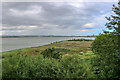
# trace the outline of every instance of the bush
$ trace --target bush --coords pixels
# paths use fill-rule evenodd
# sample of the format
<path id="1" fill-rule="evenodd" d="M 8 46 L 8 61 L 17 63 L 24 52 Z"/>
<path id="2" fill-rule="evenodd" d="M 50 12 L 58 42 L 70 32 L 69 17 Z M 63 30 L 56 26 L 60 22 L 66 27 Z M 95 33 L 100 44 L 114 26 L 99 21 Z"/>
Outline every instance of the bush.
<path id="1" fill-rule="evenodd" d="M 97 75 L 98 78 L 120 78 L 120 74 L 119 73 L 120 69 L 119 67 L 120 55 L 118 51 L 118 37 L 117 35 L 109 34 L 101 34 L 97 37 L 96 38 L 92 44 L 92 48 L 93 52 L 98 56 L 93 60 L 92 64 L 93 62 L 93 67 L 96 75 Z"/>
<path id="2" fill-rule="evenodd" d="M 16 78 L 16 79 L 20 78 L 18 79 L 23 78 L 31 79 L 34 78 L 50 78 L 50 77 L 54 78 L 55 76 L 55 71 L 54 69 L 56 68 L 56 64 L 58 64 L 53 60 L 51 60 L 47 58 L 45 58 L 41 55 L 37 56 L 38 57 L 34 57 L 24 54 L 25 55 L 15 54 L 17 55 L 13 55 L 5 58 L 2 62 L 2 75 L 3 79 L 6 78 Z"/>
<path id="3" fill-rule="evenodd" d="M 3 66 L 2 71 L 3 76 L 1 77 L 6 78 L 28 78 L 29 76 L 29 71 L 28 73 L 30 66 L 29 64 L 28 66 L 28 63 L 31 64 L 31 61 L 29 61 L 33 59 L 31 59 L 26 55 L 24 55 L 14 54 L 14 56 L 10 55 L 6 57 L 8 58 L 5 57 L 2 61 L 2 68 Z"/>
<path id="4" fill-rule="evenodd" d="M 91 66 L 88 60 L 84 60 L 80 59 L 79 55 L 77 54 L 72 55 L 64 56 L 60 59 L 58 60 L 45 57 L 45 59 L 41 54 L 37 56 L 32 56 L 24 54 L 23 55 L 19 54 L 14 54 L 16 55 L 10 55 L 4 58 L 2 62 L 2 77 L 3 79 L 8 78 L 21 79 L 21 78 L 25 79 L 23 78 L 31 79 L 35 79 L 40 78 L 38 79 L 45 78 L 89 78 L 93 77 L 93 75 L 91 71 Z"/>
<path id="5" fill-rule="evenodd" d="M 61 54 L 57 51 L 56 50 L 55 48 L 49 48 L 45 50 L 41 53 L 44 57 L 52 58 L 59 59 L 59 58 Z"/>
<path id="6" fill-rule="evenodd" d="M 90 62 L 86 59 L 85 61 L 85 59 L 81 59 L 79 56 L 79 54 L 71 54 L 73 55 L 64 56 L 61 58 L 60 63 L 60 75 L 59 76 L 63 78 L 85 78 L 83 79 L 88 78 L 93 78 L 94 77 L 92 71 L 91 72 L 91 67 L 90 63 L 87 62 Z"/>
<path id="7" fill-rule="evenodd" d="M 92 44 L 92 48 L 93 52 L 97 53 L 102 56 L 104 55 L 102 54 L 107 54 L 108 53 L 110 55 L 114 55 L 109 53 L 114 53 L 118 52 L 118 39 L 117 35 L 107 34 L 101 34 L 97 37 L 96 38 L 95 40 Z"/>

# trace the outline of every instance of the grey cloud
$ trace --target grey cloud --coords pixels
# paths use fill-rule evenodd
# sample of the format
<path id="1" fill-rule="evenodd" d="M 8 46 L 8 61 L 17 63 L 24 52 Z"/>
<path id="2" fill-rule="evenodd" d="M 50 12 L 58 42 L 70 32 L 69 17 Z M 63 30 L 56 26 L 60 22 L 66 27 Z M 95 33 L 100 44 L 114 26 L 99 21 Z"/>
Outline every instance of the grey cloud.
<path id="1" fill-rule="evenodd" d="M 23 29 L 18 29 L 14 28 L 16 29 L 1 29 L 4 31 L 9 31 L 14 30 L 12 31 L 19 30 L 25 30 Z"/>
<path id="2" fill-rule="evenodd" d="M 80 29 L 91 29 L 93 28 L 88 28 L 84 27 L 85 24 L 93 22 L 92 20 L 99 15 L 101 15 L 100 11 L 102 10 L 106 12 L 109 11 L 110 8 L 112 3 L 83 3 L 84 5 L 83 7 L 77 8 L 71 5 L 68 4 L 70 3 L 63 3 L 62 5 L 58 6 L 54 5 L 57 3 L 47 2 L 5 2 L 4 4 L 3 2 L 2 13 L 3 18 L 2 19 L 2 23 L 4 27 L 21 26 L 28 26 L 33 25 L 38 26 L 38 29 L 42 27 L 44 29 L 48 29 L 49 31 L 50 27 L 42 25 L 45 24 L 47 24 L 51 26 L 51 29 L 52 28 L 65 29 L 65 28 Z M 28 10 L 32 10 L 31 7 L 33 6 L 37 6 L 38 8 L 41 7 L 41 12 L 37 14 L 33 15 L 31 14 L 20 16 L 11 15 L 10 13 L 10 9 L 17 10 L 21 12 L 22 15 L 23 13 L 23 12 Z M 57 4 L 59 4 L 58 2 Z M 82 4 L 81 2 L 80 4 Z M 58 26 L 55 26 L 56 25 Z"/>

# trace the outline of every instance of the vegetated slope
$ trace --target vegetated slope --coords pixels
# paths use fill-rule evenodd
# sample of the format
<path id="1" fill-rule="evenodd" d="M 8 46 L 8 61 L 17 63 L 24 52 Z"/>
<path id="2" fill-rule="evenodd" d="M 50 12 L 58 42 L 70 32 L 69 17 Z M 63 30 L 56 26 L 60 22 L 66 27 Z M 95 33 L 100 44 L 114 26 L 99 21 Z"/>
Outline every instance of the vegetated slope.
<path id="1" fill-rule="evenodd" d="M 93 41 L 60 41 L 62 42 L 58 42 L 52 43 L 48 45 L 37 47 L 28 48 L 15 50 L 6 52 L 3 53 L 3 60 L 2 64 L 3 70 L 2 69 L 3 74 L 3 78 L 26 78 L 30 79 L 35 78 L 86 78 L 93 78 L 94 76 L 93 72 L 91 70 L 91 64 L 90 62 L 91 58 L 95 57 L 95 56 L 91 51 L 89 47 L 92 42 Z"/>

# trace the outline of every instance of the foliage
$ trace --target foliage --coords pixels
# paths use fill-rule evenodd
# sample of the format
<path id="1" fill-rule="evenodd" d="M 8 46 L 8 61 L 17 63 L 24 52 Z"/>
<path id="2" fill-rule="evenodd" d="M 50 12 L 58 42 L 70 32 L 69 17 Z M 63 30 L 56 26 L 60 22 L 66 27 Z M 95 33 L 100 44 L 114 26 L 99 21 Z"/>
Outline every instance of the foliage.
<path id="1" fill-rule="evenodd" d="M 45 50 L 40 54 L 43 54 L 44 57 L 55 58 L 55 59 L 59 59 L 59 58 L 61 54 L 57 51 L 56 52 L 55 48 L 49 48 Z"/>
<path id="2" fill-rule="evenodd" d="M 118 7 L 114 5 L 113 6 L 112 11 L 117 15 L 113 16 L 115 15 L 111 15 L 111 17 L 107 17 L 105 18 L 109 21 L 106 23 L 107 28 L 114 31 L 111 33 L 118 33 L 116 34 L 120 33 L 120 0 L 118 3 Z"/>
<path id="3" fill-rule="evenodd" d="M 53 73 L 54 73 L 53 69 L 55 65 L 55 61 L 51 60 L 50 60 L 47 58 L 43 58 L 43 57 L 42 55 L 37 57 L 27 56 L 29 55 L 23 54 L 25 55 L 15 54 L 17 55 L 13 55 L 8 57 L 4 59 L 2 63 L 3 63 L 3 71 L 2 69 L 3 74 L 3 78 L 26 78 L 30 79 L 35 78 L 40 78 L 45 77 L 43 78 L 47 77 L 50 78 L 48 77 L 52 77 L 54 76 Z"/>
<path id="4" fill-rule="evenodd" d="M 81 59 L 81 56 L 80 58 L 78 54 L 75 54 L 71 55 L 66 55 L 61 58 L 60 63 L 60 67 L 61 65 L 60 70 L 60 74 L 57 76 L 61 77 L 65 78 L 63 77 L 68 78 L 91 78 L 92 77 L 93 78 L 94 77 L 92 72 L 90 68 L 91 68 L 89 61 L 86 59 Z"/>
<path id="5" fill-rule="evenodd" d="M 93 73 L 91 72 L 91 68 L 90 59 L 81 59 L 78 54 L 67 55 L 63 55 L 62 58 L 61 58 L 57 60 L 58 59 L 53 59 L 45 57 L 45 59 L 41 54 L 37 56 L 31 56 L 26 54 L 20 55 L 22 54 L 16 54 L 12 55 L 9 55 L 3 59 L 2 64 L 3 64 L 2 67 L 3 67 L 2 71 L 3 75 L 3 79 L 8 78 L 14 78 L 18 79 L 19 77 L 19 79 L 24 78 L 30 79 L 43 78 L 86 78 L 84 79 L 94 77 Z"/>
<path id="6" fill-rule="evenodd" d="M 92 44 L 92 48 L 93 52 L 94 52 L 100 55 L 101 56 L 103 56 L 105 54 L 106 55 L 107 53 L 107 55 L 111 53 L 116 53 L 118 50 L 118 36 L 117 35 L 107 34 L 101 34 L 97 37 L 96 38 Z"/>
<path id="7" fill-rule="evenodd" d="M 93 67 L 95 71 L 96 76 L 99 78 L 118 78 L 120 77 L 119 73 L 120 69 L 119 67 L 120 55 L 118 51 L 118 37 L 117 35 L 109 34 L 100 34 L 95 40 L 92 44 L 92 48 L 93 52 L 98 56 L 96 57 L 95 58 L 92 63 L 93 65 Z"/>
<path id="8" fill-rule="evenodd" d="M 112 10 L 116 15 L 114 17 L 113 15 L 110 17 L 106 17 L 108 21 L 108 23 L 106 23 L 107 28 L 110 30 L 112 30 L 112 32 L 107 31 L 103 32 L 106 34 L 101 34 L 97 37 L 96 38 L 92 44 L 92 49 L 94 53 L 95 53 L 97 57 L 95 57 L 92 61 L 93 68 L 94 72 L 95 75 L 96 73 L 96 77 L 99 78 L 120 78 L 120 73 L 119 75 L 120 70 L 119 65 L 120 67 L 120 52 L 119 54 L 120 50 L 119 42 L 120 36 L 119 37 L 120 29 L 120 0 L 118 3 L 119 8 L 118 6 L 117 8 L 114 4 Z"/>

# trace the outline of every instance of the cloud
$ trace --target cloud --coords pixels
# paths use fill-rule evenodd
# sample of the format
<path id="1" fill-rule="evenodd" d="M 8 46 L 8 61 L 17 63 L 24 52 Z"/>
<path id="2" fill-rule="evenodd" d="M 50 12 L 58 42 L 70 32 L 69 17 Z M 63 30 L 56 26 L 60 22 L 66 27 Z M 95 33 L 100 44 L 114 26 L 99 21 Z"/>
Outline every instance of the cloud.
<path id="1" fill-rule="evenodd" d="M 117 2 L 117 0 L 4 0 L 1 2 Z"/>
<path id="2" fill-rule="evenodd" d="M 88 23 L 84 25 L 85 27 L 89 28 L 94 27 L 94 23 Z"/>
<path id="3" fill-rule="evenodd" d="M 104 19 L 102 18 L 106 16 L 106 14 L 110 13 L 112 5 L 112 3 L 97 3 L 93 2 L 89 3 L 83 2 L 76 3 L 66 2 L 57 3 L 53 2 L 4 2 L 2 6 L 2 21 L 4 34 L 17 35 L 23 33 L 21 34 L 30 35 L 34 34 L 37 35 L 46 35 L 51 34 L 56 35 L 64 35 L 62 34 L 71 35 L 76 34 L 80 31 L 90 31 L 96 29 L 97 29 L 97 25 L 103 24 Z M 83 33 L 79 34 L 82 35 L 82 34 Z M 66 32 L 67 30 L 67 34 Z M 16 32 L 13 32 L 14 31 Z"/>
<path id="4" fill-rule="evenodd" d="M 39 6 L 32 6 L 30 9 L 21 11 L 22 10 L 10 9 L 9 8 L 10 15 L 15 16 L 21 16 L 19 17 L 24 16 L 29 16 L 29 18 L 32 14 L 32 16 L 35 15 L 39 14 L 41 11 L 41 7 Z"/>
<path id="5" fill-rule="evenodd" d="M 30 30 L 38 27 L 36 26 L 16 26 L 18 27 L 14 26 L 12 27 L 2 27 L 2 30 L 5 31 L 9 31 L 22 30 Z"/>
<path id="6" fill-rule="evenodd" d="M 89 31 L 87 30 L 79 30 L 82 31 Z"/>

